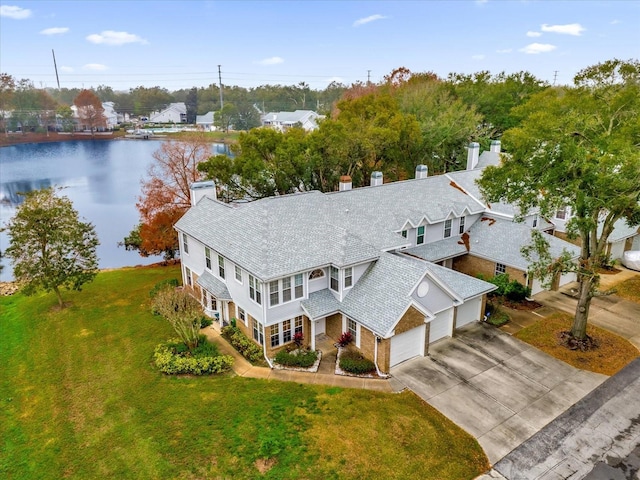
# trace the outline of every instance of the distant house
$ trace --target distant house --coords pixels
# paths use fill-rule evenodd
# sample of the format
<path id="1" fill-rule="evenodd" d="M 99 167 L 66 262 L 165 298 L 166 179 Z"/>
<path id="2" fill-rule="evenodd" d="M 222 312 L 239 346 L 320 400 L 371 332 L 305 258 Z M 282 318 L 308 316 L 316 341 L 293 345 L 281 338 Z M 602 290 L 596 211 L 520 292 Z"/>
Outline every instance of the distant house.
<path id="1" fill-rule="evenodd" d="M 171 103 L 168 107 L 161 111 L 152 113 L 149 117 L 149 122 L 160 123 L 187 123 L 187 110 L 184 102 L 178 102 L 176 103 Z"/>
<path id="2" fill-rule="evenodd" d="M 103 115 L 105 116 L 106 120 L 107 129 L 111 129 L 118 125 L 118 119 L 119 115 L 115 112 L 115 102 L 103 102 L 102 105 L 104 109 Z"/>
<path id="3" fill-rule="evenodd" d="M 292 127 L 299 126 L 307 131 L 311 131 L 318 128 L 317 119 L 323 119 L 324 115 L 320 115 L 313 111 L 307 110 L 297 110 L 293 112 L 270 112 L 261 117 L 262 126 L 266 127 L 270 127 L 283 132 Z"/>
<path id="4" fill-rule="evenodd" d="M 213 131 L 216 129 L 214 125 L 214 113 L 215 112 L 211 111 L 203 115 L 196 115 L 196 126 L 200 129 L 207 131 Z"/>

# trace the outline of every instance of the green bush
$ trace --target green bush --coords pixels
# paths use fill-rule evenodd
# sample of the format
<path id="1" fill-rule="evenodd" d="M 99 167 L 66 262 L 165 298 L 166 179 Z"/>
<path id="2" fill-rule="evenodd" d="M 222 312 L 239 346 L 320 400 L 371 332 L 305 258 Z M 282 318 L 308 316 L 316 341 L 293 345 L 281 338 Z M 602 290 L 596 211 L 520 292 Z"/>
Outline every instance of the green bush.
<path id="1" fill-rule="evenodd" d="M 160 282 L 156 283 L 154 287 L 150 290 L 149 295 L 153 299 L 161 289 L 168 287 L 174 287 L 174 288 L 179 286 L 179 281 L 174 278 L 170 279 L 167 279 Z"/>
<path id="2" fill-rule="evenodd" d="M 346 350 L 341 353 L 339 363 L 340 369 L 346 372 L 356 374 L 365 374 L 370 373 L 376 370 L 375 364 L 371 361 L 363 357 L 360 352 L 353 350 Z"/>
<path id="3" fill-rule="evenodd" d="M 230 325 L 222 328 L 221 333 L 222 335 L 241 355 L 252 363 L 258 363 L 262 361 L 263 357 L 263 352 L 262 348 L 250 339 L 237 327 L 236 327 Z"/>
<path id="4" fill-rule="evenodd" d="M 317 359 L 318 355 L 316 351 L 310 350 L 294 350 L 290 352 L 286 350 L 281 350 L 276 354 L 275 361 L 277 363 L 284 366 L 306 368 L 313 366 Z"/>
<path id="5" fill-rule="evenodd" d="M 478 275 L 478 277 L 491 283 L 497 286 L 497 290 L 490 293 L 490 296 L 502 296 L 512 301 L 517 302 L 523 301 L 526 297 L 530 296 L 531 292 L 530 288 L 526 287 L 516 280 L 510 281 L 508 274 L 495 275 L 493 278 L 487 280 Z"/>
<path id="6" fill-rule="evenodd" d="M 487 315 L 486 322 L 494 326 L 499 327 L 509 322 L 510 318 L 508 314 L 502 310 L 499 306 L 489 302 L 486 306 L 485 314 Z"/>
<path id="7" fill-rule="evenodd" d="M 207 317 L 203 317 L 201 320 L 201 328 L 203 328 L 211 326 L 212 322 L 212 320 L 211 319 Z"/>
<path id="8" fill-rule="evenodd" d="M 177 339 L 173 339 L 166 343 L 160 344 L 156 347 L 154 354 L 154 363 L 163 373 L 170 374 L 190 374 L 197 375 L 221 373 L 229 370 L 233 363 L 233 357 L 226 355 L 220 355 L 216 346 L 202 339 L 198 347 L 192 351 L 180 347 L 183 343 Z"/>

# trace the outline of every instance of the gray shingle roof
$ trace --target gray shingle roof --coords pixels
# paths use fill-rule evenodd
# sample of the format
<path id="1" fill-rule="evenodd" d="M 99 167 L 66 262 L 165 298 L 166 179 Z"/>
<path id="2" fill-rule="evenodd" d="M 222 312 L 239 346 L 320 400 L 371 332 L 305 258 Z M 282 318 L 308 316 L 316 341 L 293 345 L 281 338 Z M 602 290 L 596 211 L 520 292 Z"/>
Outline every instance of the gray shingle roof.
<path id="1" fill-rule="evenodd" d="M 439 280 L 455 293 L 459 297 L 464 300 L 472 298 L 494 290 L 497 288 L 495 285 L 453 270 L 448 268 L 431 263 L 426 263 L 427 268 L 435 278 Z"/>
<path id="2" fill-rule="evenodd" d="M 205 270 L 201 275 L 197 278 L 196 283 L 215 296 L 218 300 L 233 300 L 229 292 L 225 283 L 215 277 L 209 272 Z"/>
<path id="3" fill-rule="evenodd" d="M 302 307 L 311 319 L 315 319 L 325 317 L 334 313 L 340 310 L 340 303 L 330 291 L 329 289 L 324 289 L 309 294 L 309 298 L 301 302 Z"/>
<path id="4" fill-rule="evenodd" d="M 636 225 L 637 226 L 629 226 L 625 219 L 620 219 L 614 223 L 614 228 L 610 235 L 609 234 L 608 242 L 615 242 L 623 240 L 627 238 L 632 237 L 638 234 L 640 227 Z M 602 228 L 602 224 L 599 224 L 598 229 L 598 234 L 601 234 Z"/>
<path id="5" fill-rule="evenodd" d="M 432 262 L 437 262 L 449 258 L 461 255 L 467 253 L 466 247 L 458 236 L 448 238 L 414 247 L 401 251 L 413 255 Z"/>

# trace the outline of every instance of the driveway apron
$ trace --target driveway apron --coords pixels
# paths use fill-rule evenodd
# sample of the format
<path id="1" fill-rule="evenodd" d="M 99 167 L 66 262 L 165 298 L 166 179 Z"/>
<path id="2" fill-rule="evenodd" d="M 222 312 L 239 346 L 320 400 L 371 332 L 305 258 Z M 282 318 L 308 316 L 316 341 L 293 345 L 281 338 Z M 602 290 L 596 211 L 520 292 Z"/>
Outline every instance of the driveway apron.
<path id="1" fill-rule="evenodd" d="M 461 427 L 477 438 L 493 465 L 603 382 L 606 376 L 576 369 L 493 327 L 479 322 L 460 328 L 454 337 L 430 345 L 428 357 L 416 357 L 393 368 L 391 372 L 394 377 Z"/>

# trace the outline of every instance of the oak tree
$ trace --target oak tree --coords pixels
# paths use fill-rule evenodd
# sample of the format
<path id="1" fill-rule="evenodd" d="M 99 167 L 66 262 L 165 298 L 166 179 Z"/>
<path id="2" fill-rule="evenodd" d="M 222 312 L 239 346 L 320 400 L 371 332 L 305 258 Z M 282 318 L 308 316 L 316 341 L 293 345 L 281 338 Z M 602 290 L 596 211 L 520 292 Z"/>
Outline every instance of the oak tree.
<path id="1" fill-rule="evenodd" d="M 94 136 L 96 130 L 100 127 L 106 127 L 106 118 L 104 115 L 104 109 L 98 96 L 90 90 L 85 89 L 80 92 L 74 100 L 74 104 L 77 108 L 77 112 L 81 125 L 91 130 L 92 136 Z"/>
<path id="2" fill-rule="evenodd" d="M 25 201 L 18 207 L 15 216 L 10 219 L 6 228 L 11 243 L 4 254 L 11 260 L 16 281 L 23 286 L 23 292 L 29 296 L 39 290 L 52 291 L 56 294 L 60 307 L 64 306 L 60 288 L 80 290 L 82 285 L 93 280 L 97 273 L 98 261 L 95 249 L 99 243 L 93 224 L 81 221 L 70 199 L 64 196 L 58 196 L 52 187 L 27 193 Z"/>

